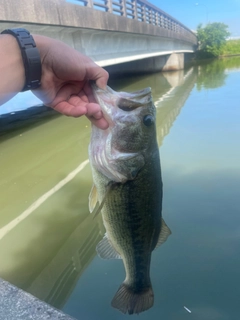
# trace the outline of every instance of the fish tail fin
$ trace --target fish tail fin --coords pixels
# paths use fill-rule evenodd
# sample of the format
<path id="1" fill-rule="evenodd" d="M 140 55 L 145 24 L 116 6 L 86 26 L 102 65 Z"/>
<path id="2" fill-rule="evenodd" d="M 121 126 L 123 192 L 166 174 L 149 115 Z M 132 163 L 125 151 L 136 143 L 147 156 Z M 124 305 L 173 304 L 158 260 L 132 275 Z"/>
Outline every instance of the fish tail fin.
<path id="1" fill-rule="evenodd" d="M 119 288 L 113 299 L 111 303 L 112 307 L 116 308 L 117 309 L 126 314 L 126 313 L 131 314 L 138 314 L 152 307 L 154 302 L 154 294 L 151 286 L 148 288 L 146 288 L 139 292 L 134 292 L 129 286 L 124 283 L 119 287 Z"/>

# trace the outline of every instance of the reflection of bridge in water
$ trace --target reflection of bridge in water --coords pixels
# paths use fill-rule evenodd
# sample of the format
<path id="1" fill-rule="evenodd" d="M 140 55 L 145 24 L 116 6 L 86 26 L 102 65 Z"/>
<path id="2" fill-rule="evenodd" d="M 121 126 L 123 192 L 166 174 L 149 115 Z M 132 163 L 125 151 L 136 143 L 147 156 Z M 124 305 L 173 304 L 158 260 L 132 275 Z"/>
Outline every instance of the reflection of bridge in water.
<path id="1" fill-rule="evenodd" d="M 89 166 L 87 165 L 84 172 L 79 172 L 79 176 L 71 180 L 43 203 L 20 223 L 15 225 L 0 241 L 0 253 L 1 257 L 0 276 L 14 283 L 40 298 L 59 308 L 64 305 L 81 275 L 90 263 L 96 254 L 95 248 L 105 232 L 100 216 L 94 221 L 87 208 L 87 198 L 90 187 L 90 182 L 85 186 L 84 182 L 86 174 L 90 176 Z M 195 83 L 195 74 L 191 68 L 188 72 L 178 72 L 174 74 L 166 74 L 160 78 L 156 76 L 155 80 L 165 84 L 163 95 L 153 92 L 157 111 L 157 128 L 158 140 L 160 144 L 168 133 L 178 115 Z M 15 180 L 25 194 L 24 200 L 32 204 L 31 194 L 24 184 L 24 179 L 20 176 L 17 181 L 17 172 L 21 171 L 21 167 L 13 168 Z M 61 144 L 76 145 L 77 141 L 65 141 L 63 130 L 63 140 L 59 139 L 59 148 L 61 152 L 58 156 L 64 162 L 59 164 L 58 172 L 60 167 L 64 166 L 66 148 L 62 148 Z M 26 155 L 21 150 L 25 148 L 24 144 L 21 144 L 20 153 L 13 142 L 14 153 L 20 164 L 25 162 Z M 66 235 L 62 236 L 61 223 L 58 231 L 58 224 L 62 221 L 73 220 Z M 2 195 L 6 198 L 14 197 L 13 189 L 3 185 Z M 45 144 L 43 140 L 43 144 L 38 147 L 34 156 L 33 163 L 45 152 L 43 148 Z M 21 207 L 23 199 L 16 197 L 15 202 L 17 208 Z M 66 194 L 79 200 L 75 203 L 71 203 Z M 55 238 L 53 243 L 44 242 L 45 237 Z M 20 257 L 21 264 L 12 264 L 13 259 Z M 79 197 L 79 183 L 84 186 Z M 34 255 L 30 253 L 36 251 L 35 247 L 41 254 Z M 66 204 L 60 202 L 60 198 L 65 198 Z M 65 120 L 64 117 L 52 121 L 57 121 Z M 53 135 L 48 135 L 45 139 L 51 139 Z M 32 226 L 37 224 L 39 226 L 36 230 Z M 42 132 L 42 128 L 36 128 L 37 131 Z M 87 155 L 83 153 L 82 157 L 86 159 Z M 32 135 L 31 131 L 24 134 Z M 37 172 L 34 166 L 32 171 Z M 12 176 L 7 176 L 10 181 Z M 45 180 L 39 183 L 45 184 Z M 64 207 L 61 213 L 60 207 Z M 2 177 L 4 182 L 7 178 Z M 50 219 L 54 219 L 53 224 Z M 52 162 L 51 157 L 48 161 Z M 31 162 L 29 158 L 29 166 Z"/>
<path id="2" fill-rule="evenodd" d="M 78 279 L 96 255 L 96 245 L 102 238 L 105 232 L 100 216 L 98 217 L 96 222 L 90 214 L 89 214 L 74 231 L 60 249 L 52 260 L 41 272 L 34 280 L 29 287 L 24 289 L 41 299 L 58 308 L 61 308 L 74 288 Z"/>
<path id="3" fill-rule="evenodd" d="M 179 114 L 192 89 L 194 85 L 196 80 L 196 76 L 192 67 L 184 76 L 184 71 L 180 72 L 176 72 L 176 76 L 178 77 L 177 86 L 173 87 L 169 90 L 154 103 L 157 108 L 157 133 L 158 141 L 159 145 L 161 145 L 165 136 L 168 134 L 175 120 Z M 174 77 L 174 74 L 170 75 L 171 74 L 165 73 L 166 77 L 171 81 L 171 77 Z"/>

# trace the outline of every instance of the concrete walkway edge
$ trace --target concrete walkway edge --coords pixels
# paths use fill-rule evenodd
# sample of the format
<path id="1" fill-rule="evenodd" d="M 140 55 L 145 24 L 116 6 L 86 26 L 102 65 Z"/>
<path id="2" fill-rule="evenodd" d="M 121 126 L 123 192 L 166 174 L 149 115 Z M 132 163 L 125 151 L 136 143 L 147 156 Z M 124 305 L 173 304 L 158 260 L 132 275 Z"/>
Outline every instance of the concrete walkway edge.
<path id="1" fill-rule="evenodd" d="M 48 304 L 40 300 L 28 293 L 20 289 L 6 281 L 0 279 L 0 320 L 48 320 L 73 320 L 75 319 L 66 314 L 61 311 L 54 308 Z"/>

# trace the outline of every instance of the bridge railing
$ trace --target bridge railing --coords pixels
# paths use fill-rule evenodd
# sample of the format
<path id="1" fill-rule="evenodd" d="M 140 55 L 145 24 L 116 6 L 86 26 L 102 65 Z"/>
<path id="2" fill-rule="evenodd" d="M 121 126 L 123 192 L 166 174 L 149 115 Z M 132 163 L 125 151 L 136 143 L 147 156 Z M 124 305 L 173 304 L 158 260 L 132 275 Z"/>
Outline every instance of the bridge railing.
<path id="1" fill-rule="evenodd" d="M 196 37 L 191 30 L 187 28 L 182 24 L 178 21 L 160 9 L 145 0 L 97 0 L 99 1 L 91 0 L 76 0 L 80 5 L 107 12 L 144 22 L 153 25 L 166 29 L 185 36 L 195 41 Z"/>

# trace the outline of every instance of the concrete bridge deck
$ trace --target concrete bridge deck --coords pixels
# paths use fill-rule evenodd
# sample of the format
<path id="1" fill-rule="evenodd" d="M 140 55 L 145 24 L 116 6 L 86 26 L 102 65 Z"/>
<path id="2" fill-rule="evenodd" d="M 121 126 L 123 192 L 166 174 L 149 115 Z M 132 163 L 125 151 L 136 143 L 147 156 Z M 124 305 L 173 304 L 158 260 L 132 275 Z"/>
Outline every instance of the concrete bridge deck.
<path id="1" fill-rule="evenodd" d="M 108 66 L 131 61 L 164 56 L 165 58 L 154 59 L 154 63 L 145 65 L 145 69 L 139 71 L 153 71 L 161 70 L 172 53 L 179 54 L 194 52 L 197 42 L 196 37 L 191 31 L 178 21 L 166 13 L 147 2 L 143 0 L 122 1 L 118 0 L 98 3 L 88 0 L 81 0 L 71 3 L 64 0 L 44 0 L 40 1 L 36 0 L 21 0 L 17 6 L 15 0 L 10 0 L 7 2 L 0 0 L 0 23 L 1 29 L 19 26 L 24 27 L 33 32 L 49 36 L 63 41 L 73 47 L 77 50 L 89 56 L 97 63 L 101 66 Z M 176 56 L 174 62 L 170 64 L 170 70 L 174 64 L 176 69 L 183 67 L 183 56 L 180 56 L 180 60 L 176 62 Z M 139 66 L 134 66 L 134 69 L 139 70 Z M 105 11 L 96 10 L 97 6 L 98 7 Z"/>

